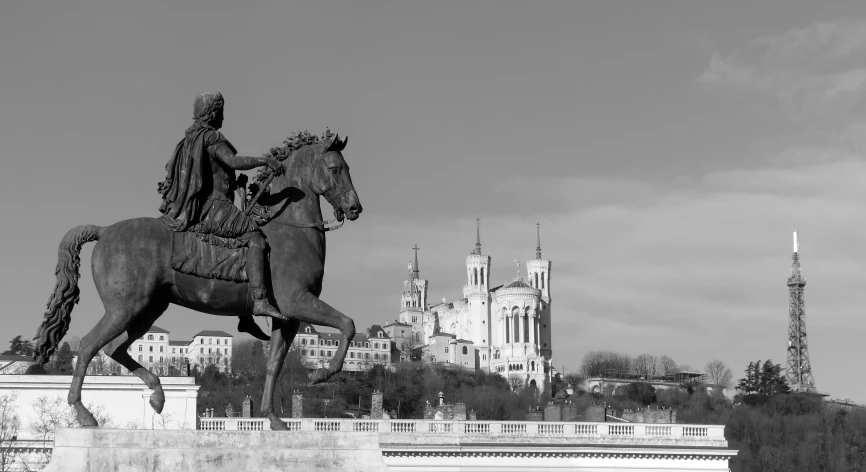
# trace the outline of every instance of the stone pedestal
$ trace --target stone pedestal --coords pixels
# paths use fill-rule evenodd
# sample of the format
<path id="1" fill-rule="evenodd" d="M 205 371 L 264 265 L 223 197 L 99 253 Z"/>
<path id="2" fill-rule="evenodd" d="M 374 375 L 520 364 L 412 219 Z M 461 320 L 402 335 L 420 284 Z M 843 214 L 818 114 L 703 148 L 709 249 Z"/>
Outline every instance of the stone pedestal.
<path id="1" fill-rule="evenodd" d="M 300 392 L 295 392 L 292 396 L 292 402 L 291 406 L 292 412 L 292 418 L 303 418 L 303 396 Z"/>
<path id="2" fill-rule="evenodd" d="M 373 392 L 372 397 L 370 419 L 383 419 L 383 393 L 377 390 Z"/>
<path id="3" fill-rule="evenodd" d="M 288 470 L 307 471 L 384 472 L 389 470 L 384 464 L 377 433 L 340 432 L 214 431 L 123 430 L 97 429 L 64 429 L 57 431 L 51 461 L 43 472 L 107 472 L 112 471 L 135 472 L 224 472 L 249 471 L 280 472 Z"/>
<path id="4" fill-rule="evenodd" d="M 552 403 L 544 408 L 544 414 L 543 414 L 545 422 L 552 421 L 562 421 L 562 405 Z"/>
<path id="5" fill-rule="evenodd" d="M 242 418 L 251 418 L 253 411 L 253 404 L 252 399 L 248 394 L 244 400 L 242 404 Z"/>

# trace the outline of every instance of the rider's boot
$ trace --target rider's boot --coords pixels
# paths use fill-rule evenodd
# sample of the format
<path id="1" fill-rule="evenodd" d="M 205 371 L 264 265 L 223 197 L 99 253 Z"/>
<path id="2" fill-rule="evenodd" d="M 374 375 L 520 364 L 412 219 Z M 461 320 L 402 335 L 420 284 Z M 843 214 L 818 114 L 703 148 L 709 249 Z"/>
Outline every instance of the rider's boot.
<path id="1" fill-rule="evenodd" d="M 265 286 L 264 261 L 264 252 L 266 247 L 266 243 L 264 238 L 261 234 L 257 234 L 250 242 L 246 265 L 246 269 L 254 301 L 253 312 L 254 315 L 263 315 L 285 320 L 288 319 L 269 303 Z"/>
<path id="2" fill-rule="evenodd" d="M 244 332 L 250 334 L 255 338 L 264 341 L 269 341 L 270 337 L 259 327 L 251 315 L 239 316 L 239 320 L 237 328 L 239 332 Z"/>

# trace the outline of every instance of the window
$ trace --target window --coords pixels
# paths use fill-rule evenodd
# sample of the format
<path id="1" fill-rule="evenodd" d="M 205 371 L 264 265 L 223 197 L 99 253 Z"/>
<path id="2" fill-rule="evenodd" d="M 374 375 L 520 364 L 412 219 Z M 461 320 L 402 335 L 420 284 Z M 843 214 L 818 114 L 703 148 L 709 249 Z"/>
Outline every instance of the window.
<path id="1" fill-rule="evenodd" d="M 374 355 L 374 359 L 377 360 L 379 359 L 379 354 L 377 353 L 375 354 Z"/>
<path id="2" fill-rule="evenodd" d="M 541 274 L 541 288 L 544 289 L 545 287 L 545 274 L 543 271 Z"/>
<path id="3" fill-rule="evenodd" d="M 149 362 L 153 362 L 153 356 L 149 356 Z"/>
<path id="4" fill-rule="evenodd" d="M 369 353 L 365 353 L 365 359 L 370 359 L 370 355 Z"/>
<path id="5" fill-rule="evenodd" d="M 324 357 L 324 352 L 325 351 L 321 350 L 318 352 L 321 354 L 318 354 L 322 357 Z"/>
<path id="6" fill-rule="evenodd" d="M 212 353 L 212 348 L 208 348 L 208 352 L 209 354 Z"/>
<path id="7" fill-rule="evenodd" d="M 379 333 L 379 337 L 381 338 L 384 337 L 384 334 L 381 330 Z"/>
<path id="8" fill-rule="evenodd" d="M 448 354 L 449 352 L 449 348 L 447 345 L 445 348 L 445 353 Z"/>
<path id="9" fill-rule="evenodd" d="M 160 346 L 160 352 L 164 352 L 164 346 Z"/>
<path id="10" fill-rule="evenodd" d="M 200 353 L 204 354 L 202 353 L 204 353 L 204 349 L 202 348 L 200 348 Z"/>
<path id="11" fill-rule="evenodd" d="M 320 339 L 319 341 L 319 345 L 324 345 L 324 340 Z"/>
<path id="12" fill-rule="evenodd" d="M 200 340 L 200 344 L 204 344 L 204 338 L 201 338 Z"/>
<path id="13" fill-rule="evenodd" d="M 143 346 L 141 345 L 138 346 L 138 350 L 139 352 L 143 351 Z"/>
<path id="14" fill-rule="evenodd" d="M 212 339 L 208 339 L 208 344 L 212 344 L 213 343 L 213 339 L 211 338 Z"/>
<path id="15" fill-rule="evenodd" d="M 228 345 L 229 343 L 230 345 L 229 339 L 225 339 L 224 342 L 224 344 Z"/>
<path id="16" fill-rule="evenodd" d="M 373 343 L 374 347 L 374 349 L 378 349 L 379 348 L 379 344 L 377 343 Z"/>
<path id="17" fill-rule="evenodd" d="M 368 342 L 366 342 L 365 345 L 366 348 L 369 348 L 370 347 L 370 343 Z"/>
<path id="18" fill-rule="evenodd" d="M 478 285 L 478 269 L 476 268 L 473 269 L 474 277 L 474 285 Z"/>
<path id="19" fill-rule="evenodd" d="M 164 357 L 162 356 L 159 357 L 159 362 L 162 363 L 164 362 Z"/>
<path id="20" fill-rule="evenodd" d="M 349 354 L 350 358 L 355 358 L 355 352 L 350 352 Z"/>
<path id="21" fill-rule="evenodd" d="M 467 353 L 468 355 L 468 350 L 467 346 L 463 346 L 462 349 L 462 354 L 466 355 Z"/>
<path id="22" fill-rule="evenodd" d="M 149 346 L 149 352 L 153 352 L 153 346 L 151 346 L 153 345 Z"/>
<path id="23" fill-rule="evenodd" d="M 306 327 L 305 330 L 306 333 L 310 333 L 311 331 L 310 332 L 310 327 Z"/>
<path id="24" fill-rule="evenodd" d="M 337 340 L 335 342 L 334 340 L 334 345 L 337 346 L 339 346 L 340 342 L 341 341 Z"/>
<path id="25" fill-rule="evenodd" d="M 483 360 L 487 360 L 487 355 L 485 354 L 483 355 L 482 356 Z"/>
<path id="26" fill-rule="evenodd" d="M 138 361 L 141 362 L 143 361 L 143 357 L 142 355 L 138 355 Z"/>
<path id="27" fill-rule="evenodd" d="M 332 345 L 332 341 L 331 340 L 327 340 L 326 345 L 330 346 Z"/>
<path id="28" fill-rule="evenodd" d="M 224 348 L 224 353 L 227 354 L 228 354 L 228 349 L 226 348 Z"/>
<path id="29" fill-rule="evenodd" d="M 216 342 L 217 345 L 221 344 L 220 343 L 220 339 L 217 339 Z"/>
<path id="30" fill-rule="evenodd" d="M 159 341 L 164 341 L 164 336 L 160 335 L 159 337 Z"/>
<path id="31" fill-rule="evenodd" d="M 204 357 L 200 357 L 199 360 L 199 364 L 203 365 L 204 363 Z"/>
<path id="32" fill-rule="evenodd" d="M 172 348 L 172 352 L 173 354 L 176 353 L 176 348 Z"/>
<path id="33" fill-rule="evenodd" d="M 481 282 L 480 280 L 480 285 L 484 286 L 485 284 L 484 269 L 482 266 L 480 274 Z"/>
<path id="34" fill-rule="evenodd" d="M 150 342 L 151 341 L 154 339 L 153 335 L 148 335 L 147 338 Z"/>
<path id="35" fill-rule="evenodd" d="M 307 351 L 305 350 L 301 350 L 301 354 L 302 356 L 306 356 L 307 355 Z"/>

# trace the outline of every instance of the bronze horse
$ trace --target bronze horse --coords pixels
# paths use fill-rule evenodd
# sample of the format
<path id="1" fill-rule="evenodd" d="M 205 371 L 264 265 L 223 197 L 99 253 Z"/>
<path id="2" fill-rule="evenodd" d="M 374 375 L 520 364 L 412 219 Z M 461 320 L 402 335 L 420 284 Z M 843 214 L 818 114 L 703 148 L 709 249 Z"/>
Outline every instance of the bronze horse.
<path id="1" fill-rule="evenodd" d="M 78 283 L 81 245 L 98 240 L 92 255 L 92 274 L 106 313 L 81 341 L 68 398 L 82 426 L 98 426 L 95 419 L 81 401 L 81 390 L 87 367 L 94 355 L 102 348 L 114 360 L 143 380 L 152 391 L 150 405 L 160 414 L 166 401 L 159 378 L 135 361 L 127 351 L 132 342 L 145 334 L 171 303 L 213 315 L 234 316 L 250 314 L 251 301 L 247 284 L 202 278 L 174 271 L 169 264 L 172 234 L 155 218 L 139 218 L 122 221 L 107 227 L 84 225 L 69 230 L 60 243 L 56 273 L 56 286 L 38 333 L 34 357 L 39 365 L 46 363 L 68 329 L 72 307 L 79 299 Z M 267 199 L 273 210 L 273 218 L 261 227 L 271 246 L 269 267 L 271 302 L 288 320 L 274 319 L 261 410 L 271 422 L 271 429 L 287 429 L 286 424 L 274 413 L 272 401 L 275 385 L 289 347 L 298 330 L 300 321 L 337 328 L 341 333 L 341 342 L 328 367 L 314 371 L 311 383 L 323 382 L 340 371 L 355 329 L 353 320 L 320 300 L 325 260 L 325 230 L 323 224 L 319 196 L 324 196 L 340 219 L 357 220 L 362 209 L 342 152 L 347 142 L 336 135 L 295 149 L 283 162 L 285 173 L 273 179 Z"/>

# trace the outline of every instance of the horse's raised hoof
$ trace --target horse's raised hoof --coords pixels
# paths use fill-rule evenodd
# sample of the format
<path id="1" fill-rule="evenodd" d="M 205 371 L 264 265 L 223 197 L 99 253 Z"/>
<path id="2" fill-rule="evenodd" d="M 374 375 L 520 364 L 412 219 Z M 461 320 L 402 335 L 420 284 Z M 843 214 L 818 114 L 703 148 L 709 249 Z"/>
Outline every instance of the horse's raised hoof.
<path id="1" fill-rule="evenodd" d="M 160 389 L 153 392 L 150 398 L 149 402 L 154 411 L 158 414 L 161 414 L 163 410 L 165 402 L 165 397 L 163 391 Z"/>
<path id="2" fill-rule="evenodd" d="M 237 328 L 239 332 L 245 332 L 262 341 L 270 341 L 270 337 L 262 331 L 253 318 L 253 316 L 240 316 Z"/>
<path id="3" fill-rule="evenodd" d="M 328 369 L 322 368 L 318 368 L 313 374 L 310 380 L 310 385 L 315 385 L 323 382 L 327 380 L 330 376 Z"/>

